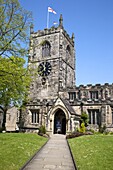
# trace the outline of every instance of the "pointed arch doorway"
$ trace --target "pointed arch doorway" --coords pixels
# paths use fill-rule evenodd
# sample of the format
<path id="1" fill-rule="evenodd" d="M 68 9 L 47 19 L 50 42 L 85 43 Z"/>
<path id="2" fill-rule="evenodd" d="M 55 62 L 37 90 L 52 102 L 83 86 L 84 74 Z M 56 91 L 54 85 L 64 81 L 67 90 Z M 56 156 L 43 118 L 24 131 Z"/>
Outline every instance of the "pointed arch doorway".
<path id="1" fill-rule="evenodd" d="M 66 116 L 64 112 L 60 109 L 55 113 L 54 118 L 54 134 L 58 133 L 61 134 L 66 134 Z"/>

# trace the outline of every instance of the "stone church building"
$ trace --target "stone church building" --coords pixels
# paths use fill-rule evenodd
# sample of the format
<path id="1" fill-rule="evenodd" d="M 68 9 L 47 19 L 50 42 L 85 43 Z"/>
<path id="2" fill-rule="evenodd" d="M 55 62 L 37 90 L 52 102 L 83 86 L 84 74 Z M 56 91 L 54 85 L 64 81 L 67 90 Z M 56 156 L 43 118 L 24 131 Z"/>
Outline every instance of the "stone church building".
<path id="1" fill-rule="evenodd" d="M 15 127 L 14 131 L 17 126 L 27 131 L 37 131 L 41 125 L 45 125 L 48 132 L 52 134 L 57 133 L 65 134 L 76 130 L 79 126 L 80 116 L 83 111 L 89 115 L 89 124 L 88 128 L 92 128 L 97 129 L 101 126 L 105 125 L 109 131 L 113 131 L 113 84 L 106 83 L 103 85 L 98 84 L 94 85 L 89 84 L 85 86 L 84 85 L 76 86 L 76 59 L 74 41 L 74 34 L 70 37 L 64 28 L 62 14 L 59 20 L 59 25 L 56 27 L 52 27 L 49 29 L 40 30 L 34 33 L 33 26 L 31 26 L 30 33 L 30 44 L 29 55 L 28 66 L 32 71 L 32 82 L 30 87 L 29 100 L 27 104 L 26 109 L 21 115 L 15 109 L 15 114 L 11 113 L 7 114 L 6 130 L 8 131 L 14 123 L 12 118 L 9 119 L 9 115 L 13 117 L 16 116 Z M 9 126 L 8 120 L 11 124 Z"/>

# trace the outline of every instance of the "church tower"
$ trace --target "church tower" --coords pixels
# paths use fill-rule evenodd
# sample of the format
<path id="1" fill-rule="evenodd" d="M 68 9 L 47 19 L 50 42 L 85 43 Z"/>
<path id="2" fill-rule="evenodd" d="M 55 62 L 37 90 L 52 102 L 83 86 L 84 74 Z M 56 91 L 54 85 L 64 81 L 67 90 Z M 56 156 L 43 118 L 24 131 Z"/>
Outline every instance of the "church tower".
<path id="1" fill-rule="evenodd" d="M 30 99 L 26 107 L 26 117 L 24 113 L 25 120 L 24 127 L 27 131 L 27 129 L 38 130 L 40 126 L 44 125 L 49 133 L 57 133 L 60 128 L 60 133 L 65 134 L 71 130 L 71 119 L 75 120 L 75 113 L 73 109 L 66 100 L 68 97 L 68 89 L 75 87 L 75 61 L 74 38 L 74 33 L 71 38 L 65 30 L 63 26 L 63 18 L 60 14 L 59 25 L 56 27 L 52 27 L 49 29 L 40 30 L 36 32 L 33 31 L 33 26 L 31 26 L 30 33 L 30 44 L 29 55 L 28 66 L 31 70 L 32 79 L 29 96 Z"/>
<path id="2" fill-rule="evenodd" d="M 65 90 L 70 87 L 74 87 L 75 85 L 75 60 L 74 39 L 74 35 L 73 33 L 71 39 L 65 30 L 64 31 L 63 22 L 63 18 L 61 14 L 59 21 L 59 23 L 58 27 L 54 27 L 54 26 L 49 29 L 45 29 L 41 31 L 35 32 L 33 30 L 33 26 L 31 26 L 31 35 L 30 42 L 29 59 L 28 64 L 31 69 L 33 69 L 34 74 L 32 83 L 30 89 L 30 99 L 33 100 L 38 100 L 36 99 L 42 100 L 44 99 L 49 100 L 58 98 L 59 94 L 60 91 L 65 89 Z"/>

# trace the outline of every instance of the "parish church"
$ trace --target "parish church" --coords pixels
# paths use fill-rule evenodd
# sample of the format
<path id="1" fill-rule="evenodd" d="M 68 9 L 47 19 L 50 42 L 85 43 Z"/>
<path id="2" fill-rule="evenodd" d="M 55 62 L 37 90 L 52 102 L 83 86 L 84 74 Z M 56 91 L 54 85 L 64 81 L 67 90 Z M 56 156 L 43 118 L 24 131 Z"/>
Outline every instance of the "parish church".
<path id="1" fill-rule="evenodd" d="M 87 128 L 91 129 L 98 130 L 100 126 L 106 126 L 107 130 L 113 131 L 113 84 L 104 83 L 104 85 L 98 84 L 92 85 L 92 84 L 76 86 L 76 53 L 74 39 L 74 33 L 70 37 L 63 26 L 63 18 L 61 14 L 60 16 L 59 23 L 57 27 L 46 28 L 42 30 L 35 32 L 32 24 L 30 31 L 30 36 L 29 55 L 28 66 L 32 71 L 32 80 L 29 91 L 29 101 L 26 106 L 25 110 L 21 112 L 17 109 L 13 108 L 9 109 L 7 113 L 6 130 L 11 131 L 22 130 L 28 132 L 37 132 L 40 126 L 43 125 L 47 128 L 46 129 L 49 134 L 56 134 L 54 133 L 66 134 L 75 131 L 79 128 L 80 122 L 80 117 L 82 112 L 86 112 L 89 117 L 89 123 Z"/>

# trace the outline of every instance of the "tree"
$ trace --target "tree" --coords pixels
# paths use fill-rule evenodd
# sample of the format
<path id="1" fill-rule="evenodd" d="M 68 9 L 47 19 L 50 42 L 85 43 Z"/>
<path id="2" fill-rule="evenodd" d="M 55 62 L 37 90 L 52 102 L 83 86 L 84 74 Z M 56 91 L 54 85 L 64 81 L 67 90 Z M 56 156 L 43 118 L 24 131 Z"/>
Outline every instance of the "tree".
<path id="1" fill-rule="evenodd" d="M 29 34 L 29 27 L 31 24 L 32 19 L 31 14 L 31 13 L 23 9 L 20 5 L 18 1 L 19 0 L 0 0 L 0 56 L 5 57 L 15 56 L 22 57 L 27 55 L 28 51 Z"/>
<path id="2" fill-rule="evenodd" d="M 82 112 L 80 121 L 81 125 L 83 122 L 85 126 L 86 127 L 88 123 L 88 118 L 89 118 L 87 113 L 86 112 Z"/>
<path id="3" fill-rule="evenodd" d="M 5 127 L 6 118 L 6 114 L 7 110 L 10 105 L 21 105 L 24 100 L 25 100 L 27 96 L 27 92 L 29 85 L 30 81 L 30 77 L 29 72 L 27 68 L 24 68 L 25 60 L 21 58 L 28 55 L 29 35 L 29 28 L 32 22 L 32 18 L 31 13 L 23 9 L 20 5 L 18 1 L 19 0 L 0 0 L 0 107 L 3 111 L 4 112 L 3 123 L 3 127 Z"/>
<path id="4" fill-rule="evenodd" d="M 26 68 L 24 68 L 25 60 L 22 58 L 16 57 L 6 58 L 0 57 L 0 107 L 3 111 L 4 112 L 3 123 L 3 127 L 5 127 L 6 118 L 6 114 L 7 110 L 10 105 L 16 105 L 21 106 L 24 100 L 25 101 L 27 99 L 29 84 L 30 86 L 30 80 L 29 70 Z"/>

